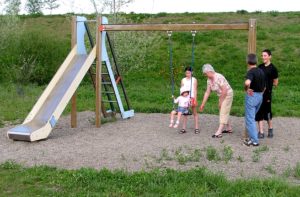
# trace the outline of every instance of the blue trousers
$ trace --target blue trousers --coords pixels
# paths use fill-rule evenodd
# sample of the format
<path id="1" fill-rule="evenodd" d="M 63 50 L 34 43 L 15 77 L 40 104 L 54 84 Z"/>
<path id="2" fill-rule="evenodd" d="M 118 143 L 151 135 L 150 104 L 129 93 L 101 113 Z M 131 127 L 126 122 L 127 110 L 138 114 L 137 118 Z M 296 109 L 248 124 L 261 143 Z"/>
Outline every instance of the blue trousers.
<path id="1" fill-rule="evenodd" d="M 245 100 L 245 118 L 246 128 L 248 132 L 248 134 L 251 140 L 256 143 L 259 143 L 258 136 L 258 132 L 255 120 L 255 116 L 259 109 L 262 102 L 262 93 L 258 92 L 253 92 L 255 93 L 251 96 L 247 94 L 246 93 Z"/>

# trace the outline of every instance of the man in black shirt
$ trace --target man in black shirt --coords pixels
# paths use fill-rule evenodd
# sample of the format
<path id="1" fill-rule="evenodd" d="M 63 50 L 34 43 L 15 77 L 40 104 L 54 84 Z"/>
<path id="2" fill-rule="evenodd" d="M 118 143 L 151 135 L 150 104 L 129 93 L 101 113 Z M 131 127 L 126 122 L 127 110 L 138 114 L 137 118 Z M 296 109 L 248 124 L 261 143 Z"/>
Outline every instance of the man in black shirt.
<path id="1" fill-rule="evenodd" d="M 258 133 L 256 124 L 255 120 L 255 116 L 259 109 L 262 102 L 262 99 L 263 93 L 265 89 L 265 76 L 262 70 L 256 67 L 257 62 L 257 58 L 255 54 L 249 54 L 247 57 L 248 69 L 249 69 L 246 75 L 245 86 L 246 93 L 245 100 L 245 118 L 246 128 L 248 132 L 248 134 L 250 138 L 245 140 L 244 143 L 245 145 L 250 146 L 250 145 L 257 146 L 259 145 L 259 142 L 257 133 Z"/>
<path id="2" fill-rule="evenodd" d="M 270 49 L 266 49 L 262 51 L 262 55 L 263 63 L 258 66 L 258 67 L 264 71 L 266 82 L 266 89 L 263 95 L 263 101 L 261 106 L 255 118 L 259 125 L 259 130 L 258 137 L 260 138 L 264 138 L 263 124 L 263 120 L 266 120 L 268 123 L 268 137 L 272 138 L 273 136 L 272 115 L 271 107 L 272 95 L 272 90 L 273 86 L 277 87 L 278 83 L 278 72 L 275 66 L 271 63 L 271 59 L 272 55 Z"/>

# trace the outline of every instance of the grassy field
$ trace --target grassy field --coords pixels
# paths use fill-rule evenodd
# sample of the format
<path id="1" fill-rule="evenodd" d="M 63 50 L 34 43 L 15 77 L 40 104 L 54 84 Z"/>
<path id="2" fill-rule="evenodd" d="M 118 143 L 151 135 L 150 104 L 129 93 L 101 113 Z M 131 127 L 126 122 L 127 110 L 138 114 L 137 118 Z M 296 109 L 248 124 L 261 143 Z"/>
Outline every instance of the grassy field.
<path id="1" fill-rule="evenodd" d="M 70 27 L 71 15 L 60 16 L 20 17 L 15 23 L 20 24 L 22 35 L 8 34 L 7 40 L 12 42 L 5 42 L 1 52 L 0 62 L 1 66 L 0 71 L 0 100 L 1 104 L 0 115 L 0 125 L 3 125 L 6 121 L 19 122 L 23 120 L 67 54 L 70 49 Z M 273 110 L 275 116 L 300 116 L 300 106 L 299 101 L 300 91 L 297 81 L 300 73 L 299 69 L 300 62 L 299 58 L 300 52 L 298 47 L 300 43 L 300 12 L 282 13 L 275 12 L 263 13 L 249 13 L 239 12 L 237 13 L 229 13 L 169 14 L 161 13 L 156 15 L 142 14 L 130 14 L 120 17 L 121 22 L 156 23 L 188 23 L 192 22 L 205 23 L 222 23 L 247 22 L 249 18 L 257 18 L 257 52 L 259 57 L 261 49 L 270 48 L 273 52 L 273 63 L 279 68 L 279 87 L 274 90 L 274 99 Z M 167 33 L 131 32 L 118 32 L 113 35 L 117 55 L 131 103 L 136 112 L 157 112 L 168 113 L 172 106 L 170 97 L 171 93 L 167 38 Z M 200 103 L 206 87 L 206 80 L 201 73 L 201 68 L 204 63 L 211 63 L 217 71 L 225 75 L 235 92 L 232 115 L 243 116 L 244 109 L 243 104 L 244 97 L 243 84 L 246 69 L 245 58 L 247 51 L 247 31 L 201 31 L 196 34 L 195 65 L 195 77 L 199 80 L 198 97 Z M 183 76 L 183 68 L 191 63 L 191 32 L 174 32 L 172 36 L 175 79 L 175 92 L 178 92 L 180 80 Z M 93 89 L 87 76 L 79 90 L 79 111 L 94 110 L 94 98 Z M 216 114 L 218 110 L 216 106 L 217 100 L 216 95 L 212 95 L 207 105 L 204 113 Z M 68 108 L 65 113 L 69 112 Z"/>
<path id="2" fill-rule="evenodd" d="M 203 169 L 196 169 L 184 172 L 169 170 L 160 170 L 149 172 L 128 173 L 121 171 L 111 172 L 107 170 L 98 171 L 91 169 L 83 169 L 71 171 L 42 166 L 41 167 L 25 168 L 10 161 L 0 165 L 0 186 L 1 196 L 119 196 L 199 196 L 203 195 L 218 196 L 297 196 L 300 192 L 299 187 L 292 186 L 281 180 L 248 180 L 228 181 L 222 176 L 213 174 Z M 70 29 L 71 15 L 51 16 L 32 17 L 24 16 L 15 19 L 0 18 L 0 75 L 0 128 L 9 123 L 16 124 L 22 122 L 35 103 L 53 75 L 70 50 Z M 249 18 L 257 18 L 257 45 L 258 57 L 264 48 L 270 48 L 273 52 L 273 62 L 278 68 L 280 77 L 279 87 L 274 90 L 274 99 L 273 110 L 275 116 L 289 116 L 300 117 L 300 90 L 298 81 L 300 73 L 299 67 L 300 63 L 300 12 L 282 13 L 274 12 L 262 13 L 258 12 L 254 13 L 236 12 L 238 13 L 196 13 L 172 14 L 160 13 L 156 15 L 142 14 L 130 14 L 122 16 L 122 22 L 149 23 L 222 23 L 247 22 Z M 172 108 L 167 38 L 166 32 L 156 33 L 134 32 L 120 32 L 114 34 L 115 47 L 130 101 L 136 112 L 155 112 L 168 113 Z M 201 31 L 196 34 L 195 68 L 195 75 L 199 81 L 198 96 L 200 101 L 206 87 L 206 80 L 201 73 L 201 68 L 204 63 L 212 63 L 217 71 L 225 75 L 235 92 L 232 115 L 243 116 L 243 100 L 244 96 L 243 84 L 246 68 L 245 59 L 247 52 L 247 40 L 248 36 L 246 31 Z M 176 92 L 178 92 L 180 80 L 183 76 L 183 68 L 191 63 L 191 45 L 192 37 L 190 32 L 174 32 L 172 37 L 173 41 L 174 68 L 176 81 Z M 78 90 L 78 111 L 94 110 L 95 94 L 87 76 Z M 217 114 L 217 95 L 212 95 L 205 109 L 205 113 Z M 68 114 L 70 110 L 68 106 L 64 113 Z M 299 166 L 296 173 L 299 177 Z"/>
<path id="3" fill-rule="evenodd" d="M 260 180 L 259 179 L 228 181 L 223 175 L 214 174 L 202 168 L 182 172 L 171 170 L 154 170 L 150 172 L 140 172 L 130 173 L 122 171 L 116 171 L 112 172 L 104 169 L 100 171 L 85 168 L 78 170 L 65 170 L 44 166 L 30 168 L 26 168 L 9 161 L 0 165 L 0 190 L 1 196 L 171 196 L 266 196 L 298 196 L 300 191 L 300 187 L 291 185 L 284 181 L 279 179 Z"/>

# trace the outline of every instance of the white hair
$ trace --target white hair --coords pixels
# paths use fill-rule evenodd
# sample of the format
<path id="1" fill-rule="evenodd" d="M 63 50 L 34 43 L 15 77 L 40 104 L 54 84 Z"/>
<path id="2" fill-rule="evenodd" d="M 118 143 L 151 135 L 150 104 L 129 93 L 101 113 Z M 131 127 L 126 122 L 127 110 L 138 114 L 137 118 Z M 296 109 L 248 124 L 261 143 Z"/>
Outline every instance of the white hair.
<path id="1" fill-rule="evenodd" d="M 204 64 L 202 68 L 202 72 L 204 73 L 211 72 L 215 72 L 215 71 L 211 64 Z"/>

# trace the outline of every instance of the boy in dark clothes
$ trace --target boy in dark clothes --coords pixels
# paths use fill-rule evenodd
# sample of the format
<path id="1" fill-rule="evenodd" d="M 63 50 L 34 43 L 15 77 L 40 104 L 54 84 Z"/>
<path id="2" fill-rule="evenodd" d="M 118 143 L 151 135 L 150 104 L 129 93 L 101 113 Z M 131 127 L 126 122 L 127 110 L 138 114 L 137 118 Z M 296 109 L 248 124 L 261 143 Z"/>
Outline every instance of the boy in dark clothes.
<path id="1" fill-rule="evenodd" d="M 264 138 L 263 124 L 263 120 L 266 120 L 268 123 L 268 137 L 272 138 L 273 136 L 272 115 L 271 105 L 272 99 L 272 90 L 273 86 L 277 87 L 278 83 L 278 72 L 276 67 L 271 63 L 271 59 L 272 55 L 270 49 L 266 49 L 262 51 L 262 55 L 263 63 L 258 66 L 261 70 L 262 69 L 265 75 L 266 85 L 266 89 L 263 95 L 263 101 L 255 119 L 258 123 L 259 127 L 258 138 Z"/>

